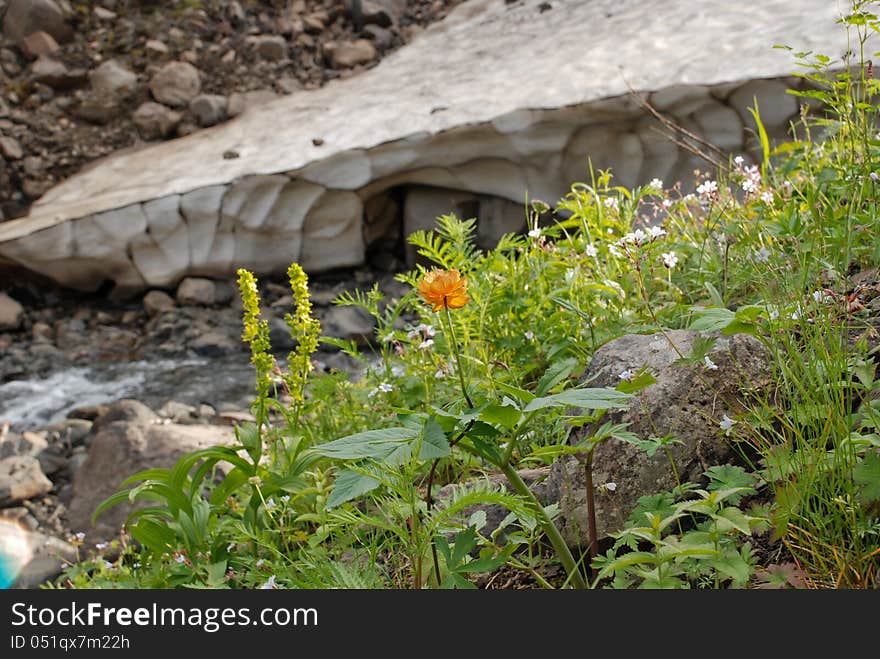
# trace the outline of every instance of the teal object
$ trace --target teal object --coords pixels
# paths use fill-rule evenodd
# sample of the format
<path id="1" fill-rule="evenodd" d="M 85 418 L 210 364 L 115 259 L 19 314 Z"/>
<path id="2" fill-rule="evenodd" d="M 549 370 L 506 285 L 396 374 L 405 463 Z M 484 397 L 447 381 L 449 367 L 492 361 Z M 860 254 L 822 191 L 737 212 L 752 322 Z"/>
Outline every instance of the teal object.
<path id="1" fill-rule="evenodd" d="M 0 553 L 0 589 L 10 589 L 14 583 L 17 577 L 16 570 L 17 564 L 15 559 L 4 554 Z"/>

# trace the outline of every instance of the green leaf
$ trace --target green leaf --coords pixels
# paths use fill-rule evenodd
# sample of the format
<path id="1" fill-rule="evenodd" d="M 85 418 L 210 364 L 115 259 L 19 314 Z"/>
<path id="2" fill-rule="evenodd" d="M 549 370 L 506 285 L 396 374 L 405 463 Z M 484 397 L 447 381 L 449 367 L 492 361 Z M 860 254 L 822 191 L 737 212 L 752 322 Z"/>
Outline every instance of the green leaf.
<path id="1" fill-rule="evenodd" d="M 865 504 L 869 504 L 880 499 L 880 456 L 875 452 L 871 452 L 866 455 L 864 460 L 853 469 L 853 479 L 855 483 L 859 488 L 858 498 Z"/>
<path id="2" fill-rule="evenodd" d="M 173 550 L 176 544 L 176 536 L 172 530 L 166 526 L 145 518 L 140 518 L 136 524 L 130 526 L 129 530 L 132 536 L 140 543 L 154 552 L 160 554 L 169 550 Z"/>
<path id="3" fill-rule="evenodd" d="M 496 381 L 494 383 L 497 388 L 509 395 L 522 404 L 531 402 L 536 396 L 530 392 L 508 384 Z"/>
<path id="4" fill-rule="evenodd" d="M 722 330 L 735 320 L 735 313 L 723 307 L 706 307 L 694 306 L 689 309 L 694 315 L 693 319 L 689 324 L 688 329 L 706 331 L 717 331 Z"/>
<path id="5" fill-rule="evenodd" d="M 567 379 L 575 368 L 579 365 L 579 360 L 573 358 L 569 358 L 555 362 L 548 367 L 539 381 L 535 390 L 536 395 L 542 396 L 550 391 L 556 386 Z"/>
<path id="6" fill-rule="evenodd" d="M 753 494 L 757 491 L 753 488 L 757 485 L 757 479 L 754 475 L 747 472 L 741 467 L 734 465 L 716 465 L 708 469 L 704 474 L 708 477 L 710 481 L 707 490 L 714 491 L 727 488 L 749 488 L 741 493 L 736 493 L 730 496 L 729 500 L 731 504 L 738 505 L 743 496 L 747 494 Z"/>
<path id="7" fill-rule="evenodd" d="M 728 524 L 718 523 L 718 530 L 725 532 L 731 529 L 735 529 L 747 536 L 751 535 L 751 529 L 749 519 L 741 510 L 735 507 L 727 507 L 720 511 L 716 516 L 719 520 L 725 520 Z"/>
<path id="8" fill-rule="evenodd" d="M 330 509 L 350 500 L 358 497 L 374 489 L 380 485 L 380 481 L 368 475 L 357 472 L 350 469 L 344 469 L 339 472 L 335 482 L 334 487 L 329 496 L 326 503 L 326 508 Z"/>
<path id="9" fill-rule="evenodd" d="M 211 587 L 220 587 L 224 585 L 227 566 L 226 560 L 221 561 L 210 564 L 207 569 L 208 574 L 207 579 L 207 585 Z"/>
<path id="10" fill-rule="evenodd" d="M 412 441 L 418 437 L 419 431 L 412 428 L 393 427 L 384 429 L 367 431 L 347 436 L 318 446 L 314 448 L 315 452 L 326 457 L 338 459 L 383 458 L 388 456 L 403 443 Z"/>
<path id="11" fill-rule="evenodd" d="M 442 458 L 450 455 L 451 451 L 446 435 L 440 424 L 436 421 L 434 417 L 430 417 L 425 423 L 419 459 L 424 460 L 430 460 Z"/>
<path id="12" fill-rule="evenodd" d="M 578 388 L 567 390 L 553 395 L 535 398 L 525 406 L 524 411 L 529 412 L 550 407 L 576 407 L 597 410 L 627 407 L 626 406 L 632 395 L 609 388 Z"/>
<path id="13" fill-rule="evenodd" d="M 479 414 L 480 420 L 492 424 L 496 424 L 510 430 L 516 427 L 522 417 L 521 411 L 512 405 L 507 405 L 489 404 L 482 409 Z"/>

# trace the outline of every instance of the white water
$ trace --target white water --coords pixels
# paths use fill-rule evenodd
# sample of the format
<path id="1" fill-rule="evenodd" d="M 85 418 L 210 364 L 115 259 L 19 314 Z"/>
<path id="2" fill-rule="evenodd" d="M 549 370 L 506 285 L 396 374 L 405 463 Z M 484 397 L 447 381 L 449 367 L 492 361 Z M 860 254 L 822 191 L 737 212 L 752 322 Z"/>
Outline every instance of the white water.
<path id="1" fill-rule="evenodd" d="M 12 430 L 18 432 L 33 429 L 63 420 L 71 410 L 78 407 L 107 404 L 122 398 L 136 398 L 156 409 L 170 399 L 189 404 L 238 402 L 246 406 L 253 391 L 254 383 L 251 366 L 244 360 L 226 363 L 219 360 L 189 359 L 174 360 L 139 361 L 90 367 L 71 368 L 45 377 L 10 381 L 0 385 L 0 425 L 8 421 Z"/>

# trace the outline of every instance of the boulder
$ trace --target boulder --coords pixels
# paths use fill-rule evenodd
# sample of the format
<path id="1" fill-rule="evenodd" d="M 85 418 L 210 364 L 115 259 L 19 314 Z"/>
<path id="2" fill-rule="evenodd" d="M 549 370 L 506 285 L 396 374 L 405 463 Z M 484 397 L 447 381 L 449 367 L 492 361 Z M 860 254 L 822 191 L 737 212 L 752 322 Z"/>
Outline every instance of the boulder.
<path id="1" fill-rule="evenodd" d="M 209 279 L 192 277 L 188 277 L 181 281 L 178 287 L 176 295 L 177 302 L 181 305 L 188 306 L 210 306 L 214 304 L 216 300 L 216 285 L 214 281 Z"/>
<path id="2" fill-rule="evenodd" d="M 148 468 L 171 467 L 179 457 L 191 451 L 221 444 L 231 444 L 234 438 L 232 428 L 212 425 L 188 425 L 155 423 L 159 418 L 155 415 L 148 419 L 141 416 L 131 420 L 104 420 L 115 412 L 112 406 L 110 411 L 96 423 L 97 428 L 89 445 L 87 458 L 74 474 L 72 484 L 73 489 L 68 518 L 71 528 L 85 532 L 88 542 L 105 541 L 117 535 L 129 513 L 134 509 L 134 505 L 126 504 L 114 507 L 106 511 L 92 524 L 91 517 L 98 504 L 116 491 L 122 481 L 137 472 Z"/>
<path id="3" fill-rule="evenodd" d="M 148 316 L 152 317 L 166 311 L 169 311 L 175 308 L 176 304 L 173 298 L 165 292 L 157 290 L 152 290 L 145 295 L 142 302 L 145 310 Z"/>
<path id="4" fill-rule="evenodd" d="M 137 75 L 114 60 L 107 60 L 89 73 L 90 84 L 94 93 L 101 96 L 122 99 L 134 93 L 137 88 Z"/>
<path id="5" fill-rule="evenodd" d="M 583 377 L 591 387 L 616 386 L 623 376 L 647 366 L 657 381 L 638 393 L 626 409 L 607 412 L 601 421 L 624 425 L 641 440 L 670 435 L 680 442 L 668 446 L 669 452 L 660 449 L 651 457 L 635 445 L 617 440 L 605 440 L 594 449 L 592 470 L 594 486 L 615 482 L 614 489 L 599 489 L 595 497 L 598 535 L 602 537 L 621 529 L 640 497 L 671 490 L 680 480 L 703 483 L 703 474 L 709 467 L 734 461 L 730 440 L 720 424 L 725 415 L 735 418 L 746 396 L 767 391 L 771 383 L 768 355 L 762 343 L 749 335 L 712 335 L 717 340 L 708 355 L 714 369 L 702 364 L 690 368 L 677 363 L 681 355 L 689 355 L 699 331 L 676 330 L 650 335 L 627 335 L 611 341 L 596 351 Z M 558 502 L 561 510 L 560 524 L 567 541 L 573 545 L 585 545 L 587 524 L 584 466 L 577 456 L 568 456 L 554 462 L 546 484 L 546 502 Z M 576 444 L 593 429 L 589 426 L 573 431 L 569 441 Z"/>
<path id="6" fill-rule="evenodd" d="M 27 529 L 11 519 L 0 518 L 0 588 L 36 589 L 49 580 L 61 573 L 66 564 L 76 560 L 76 551 L 74 547 L 60 539 Z"/>

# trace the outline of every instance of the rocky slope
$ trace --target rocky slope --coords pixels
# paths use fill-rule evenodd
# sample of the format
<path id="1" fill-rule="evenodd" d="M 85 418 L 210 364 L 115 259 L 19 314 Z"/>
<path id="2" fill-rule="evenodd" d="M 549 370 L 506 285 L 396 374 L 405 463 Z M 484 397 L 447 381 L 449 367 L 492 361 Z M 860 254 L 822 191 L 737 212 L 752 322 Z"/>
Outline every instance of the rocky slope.
<path id="1" fill-rule="evenodd" d="M 350 76 L 375 65 L 382 57 L 406 43 L 427 24 L 440 19 L 462 0 L 361 0 L 360 20 L 352 15 L 350 0 L 173 0 L 166 2 L 127 0 L 0 0 L 0 221 L 25 215 L 31 204 L 54 185 L 98 159 L 120 149 L 135 149 L 147 143 L 183 136 L 235 116 L 249 106 L 304 89 L 314 89 L 335 78 Z"/>

